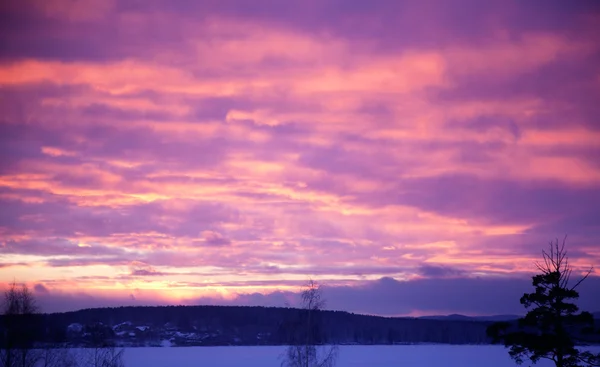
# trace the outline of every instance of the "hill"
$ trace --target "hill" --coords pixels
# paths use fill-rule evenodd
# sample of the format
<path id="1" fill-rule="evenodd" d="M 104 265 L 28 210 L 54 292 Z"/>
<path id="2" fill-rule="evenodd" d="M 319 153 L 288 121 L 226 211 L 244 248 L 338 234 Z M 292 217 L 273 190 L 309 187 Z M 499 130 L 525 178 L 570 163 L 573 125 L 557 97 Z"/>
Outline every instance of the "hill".
<path id="1" fill-rule="evenodd" d="M 65 342 L 72 346 L 85 346 L 92 342 L 90 335 L 100 332 L 119 346 L 159 346 L 164 345 L 187 346 L 242 345 L 285 345 L 292 342 L 291 336 L 298 327 L 302 310 L 291 308 L 227 306 L 157 306 L 153 307 L 128 307 L 87 309 L 73 312 L 37 315 L 37 342 L 53 344 Z M 404 344 L 427 343 L 464 344 L 486 344 L 491 342 L 486 333 L 487 326 L 496 321 L 515 320 L 516 316 L 504 315 L 481 317 L 471 317 L 462 315 L 430 316 L 418 318 L 369 316 L 339 311 L 320 311 L 316 316 L 320 319 L 321 343 L 352 344 Z"/>
<path id="2" fill-rule="evenodd" d="M 155 307 L 128 307 L 88 309 L 73 312 L 38 315 L 38 342 L 55 343 L 68 343 L 74 346 L 86 345 L 87 337 L 101 328 L 103 333 L 120 345 L 133 346 L 175 345 L 180 346 L 205 345 L 282 345 L 291 343 L 290 337 L 297 326 L 302 310 L 290 308 L 219 306 L 159 306 Z M 316 315 L 320 319 L 322 343 L 355 344 L 445 343 L 454 344 L 480 344 L 489 342 L 486 333 L 487 322 L 467 320 L 442 320 L 411 318 L 392 318 L 362 315 L 338 311 L 321 311 Z"/>

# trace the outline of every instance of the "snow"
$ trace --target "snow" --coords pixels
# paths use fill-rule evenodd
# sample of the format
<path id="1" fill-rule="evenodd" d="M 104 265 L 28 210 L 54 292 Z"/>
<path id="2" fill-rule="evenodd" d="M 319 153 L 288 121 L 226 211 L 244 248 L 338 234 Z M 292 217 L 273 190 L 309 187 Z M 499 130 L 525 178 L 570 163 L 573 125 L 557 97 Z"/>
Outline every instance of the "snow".
<path id="1" fill-rule="evenodd" d="M 83 329 L 83 325 L 78 323 L 71 323 L 73 324 L 68 325 L 67 329 L 69 332 L 80 333 L 81 333 Z"/>
<path id="2" fill-rule="evenodd" d="M 501 346 L 463 346 L 441 345 L 398 345 L 394 346 L 340 346 L 337 367 L 365 367 L 370 366 L 385 367 L 408 366 L 430 367 L 463 366 L 511 367 L 517 366 L 510 358 L 506 349 Z M 127 348 L 124 355 L 125 367 L 166 367 L 170 366 L 187 367 L 202 365 L 218 367 L 232 367 L 236 366 L 255 367 L 279 367 L 285 347 L 192 347 L 170 348 Z M 541 361 L 535 367 L 550 367 L 552 364 Z M 600 347 L 594 347 L 591 351 L 600 352 Z"/>
<path id="3" fill-rule="evenodd" d="M 164 347 L 170 347 L 172 346 L 172 342 L 170 340 L 166 340 L 166 339 L 161 341 L 161 346 Z"/>
<path id="4" fill-rule="evenodd" d="M 127 321 L 122 323 L 121 323 L 114 326 L 113 325 L 113 330 L 116 330 L 122 327 L 129 326 L 133 325 L 131 321 Z"/>

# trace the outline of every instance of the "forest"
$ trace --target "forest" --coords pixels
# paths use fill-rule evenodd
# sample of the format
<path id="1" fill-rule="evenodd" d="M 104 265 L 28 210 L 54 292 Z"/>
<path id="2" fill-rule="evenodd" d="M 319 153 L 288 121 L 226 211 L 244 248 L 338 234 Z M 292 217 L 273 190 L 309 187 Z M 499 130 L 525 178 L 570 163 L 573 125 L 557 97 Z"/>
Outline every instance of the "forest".
<path id="1" fill-rule="evenodd" d="M 103 333 L 118 344 L 130 346 L 159 344 L 164 339 L 172 340 L 177 345 L 282 345 L 290 343 L 296 322 L 301 319 L 301 310 L 292 308 L 233 306 L 157 306 L 153 307 L 127 307 L 87 309 L 73 312 L 33 315 L 26 320 L 37 329 L 33 334 L 39 343 L 69 343 L 73 345 L 86 345 L 86 335 L 93 335 L 90 330 L 102 327 L 107 330 Z M 339 311 L 318 311 L 320 343 L 355 344 L 436 343 L 465 344 L 479 344 L 491 342 L 486 335 L 486 329 L 491 322 L 466 319 L 452 320 L 408 318 L 392 318 L 362 315 Z"/>
<path id="2" fill-rule="evenodd" d="M 31 330 L 38 343 L 58 344 L 67 343 L 74 346 L 86 346 L 93 342 L 92 337 L 101 329 L 105 339 L 124 346 L 138 346 L 161 345 L 165 339 L 171 344 L 179 346 L 204 345 L 287 345 L 294 342 L 293 334 L 302 318 L 302 309 L 252 306 L 166 306 L 144 307 L 134 307 L 101 308 L 87 309 L 73 312 L 31 315 L 26 321 L 38 330 Z M 493 322 L 464 316 L 430 318 L 385 317 L 354 314 L 349 312 L 320 310 L 316 314 L 320 330 L 315 331 L 319 344 L 400 344 L 423 343 L 468 344 L 486 344 L 492 341 L 485 331 Z M 600 342 L 597 337 L 589 342 Z"/>

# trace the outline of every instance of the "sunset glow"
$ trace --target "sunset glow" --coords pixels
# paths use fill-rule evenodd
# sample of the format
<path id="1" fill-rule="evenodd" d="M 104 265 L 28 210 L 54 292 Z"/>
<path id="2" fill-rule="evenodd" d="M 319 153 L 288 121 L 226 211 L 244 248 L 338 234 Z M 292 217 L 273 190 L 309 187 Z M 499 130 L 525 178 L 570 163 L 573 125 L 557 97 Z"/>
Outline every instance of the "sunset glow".
<path id="1" fill-rule="evenodd" d="M 329 307 L 367 313 L 409 315 L 449 312 L 475 314 L 516 312 L 521 284 L 526 285 L 547 242 L 566 236 L 572 265 L 578 272 L 600 263 L 600 9 L 596 1 L 538 2 L 455 0 L 403 1 L 184 1 L 27 0 L 2 2 L 0 6 L 0 151 L 0 280 L 5 284 L 14 279 L 31 285 L 47 311 L 122 304 L 250 304 L 284 306 L 309 276 L 325 285 Z M 472 297 L 491 297 L 514 282 L 517 298 L 481 306 L 429 300 L 461 288 Z M 364 295 L 390 305 L 370 307 Z M 599 294 L 584 296 L 582 301 L 600 304 Z M 589 282 L 591 289 L 600 283 L 596 275 Z"/>

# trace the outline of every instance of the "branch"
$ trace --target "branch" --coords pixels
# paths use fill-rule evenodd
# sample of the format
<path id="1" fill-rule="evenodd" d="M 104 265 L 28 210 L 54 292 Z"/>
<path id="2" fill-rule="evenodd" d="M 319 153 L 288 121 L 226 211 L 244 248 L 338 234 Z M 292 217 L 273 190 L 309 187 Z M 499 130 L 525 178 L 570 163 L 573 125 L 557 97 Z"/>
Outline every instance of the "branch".
<path id="1" fill-rule="evenodd" d="M 546 264 L 546 268 L 545 268 L 538 262 L 535 263 L 535 264 L 539 271 L 540 270 L 543 274 L 547 274 L 548 272 L 547 268 L 548 264 Z"/>
<path id="2" fill-rule="evenodd" d="M 585 353 L 581 353 L 587 358 L 582 357 L 579 355 L 575 356 L 578 360 L 591 366 L 600 366 L 600 355 L 595 356 L 588 352 L 583 352 Z M 599 362 L 594 362 L 594 360 L 598 361 Z"/>
<path id="3" fill-rule="evenodd" d="M 585 275 L 569 290 L 575 290 L 575 288 L 581 284 L 592 272 L 593 271 L 593 267 L 590 267 Z"/>

